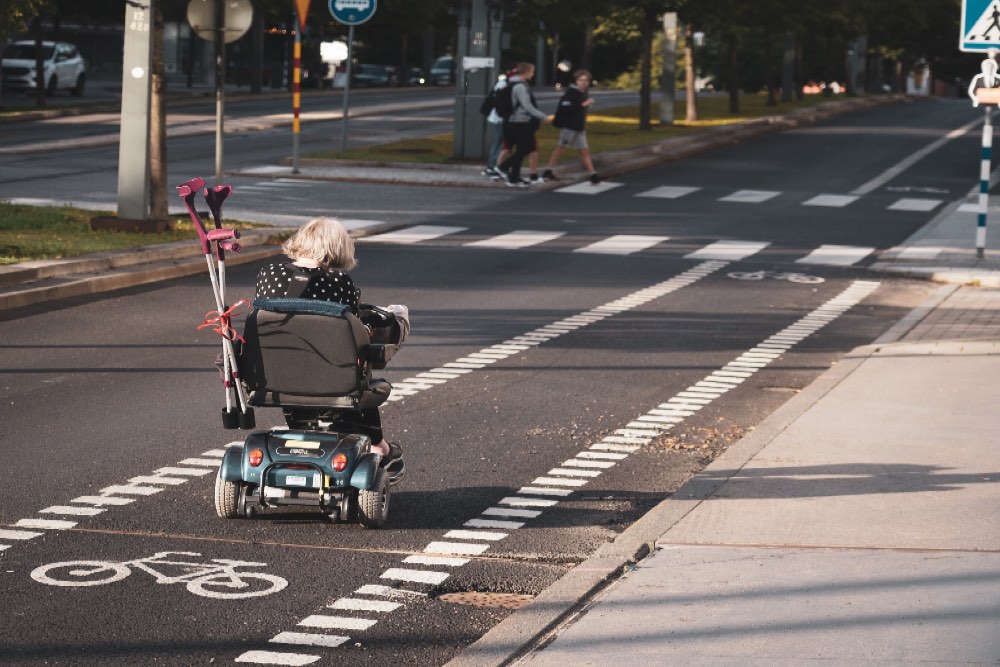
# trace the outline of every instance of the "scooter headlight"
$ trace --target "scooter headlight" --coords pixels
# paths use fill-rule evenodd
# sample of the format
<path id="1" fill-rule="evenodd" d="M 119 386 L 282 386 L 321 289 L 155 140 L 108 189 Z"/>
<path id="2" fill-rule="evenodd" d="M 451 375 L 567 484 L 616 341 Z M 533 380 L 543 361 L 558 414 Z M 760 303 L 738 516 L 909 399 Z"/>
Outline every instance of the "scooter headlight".
<path id="1" fill-rule="evenodd" d="M 248 460 L 251 466 L 255 467 L 259 466 L 262 462 L 263 458 L 263 451 L 258 448 L 254 449 L 249 453 Z"/>
<path id="2" fill-rule="evenodd" d="M 342 453 L 338 453 L 333 457 L 332 462 L 333 469 L 337 472 L 341 472 L 347 467 L 348 459 L 347 454 L 340 452 Z"/>

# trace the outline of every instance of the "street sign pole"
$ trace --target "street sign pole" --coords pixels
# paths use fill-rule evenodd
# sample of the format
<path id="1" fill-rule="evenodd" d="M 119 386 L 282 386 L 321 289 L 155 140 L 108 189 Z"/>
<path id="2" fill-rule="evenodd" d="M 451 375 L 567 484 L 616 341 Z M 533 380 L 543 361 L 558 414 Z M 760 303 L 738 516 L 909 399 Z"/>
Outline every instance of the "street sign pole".
<path id="1" fill-rule="evenodd" d="M 348 50 L 344 94 L 343 98 L 342 113 L 341 152 L 345 152 L 347 148 L 348 125 L 349 117 L 350 92 L 352 73 L 353 47 L 354 41 L 354 25 L 350 24 L 348 31 Z"/>
<path id="2" fill-rule="evenodd" d="M 292 171 L 293 175 L 299 173 L 299 159 L 301 100 L 301 36 L 305 29 L 309 7 L 311 0 L 296 0 L 296 17 L 297 21 L 294 44 L 293 69 L 293 144 Z"/>
<path id="3" fill-rule="evenodd" d="M 377 0 L 328 0 L 328 8 L 334 19 L 343 24 L 349 26 L 348 35 L 348 51 L 342 113 L 341 153 L 346 151 L 349 113 L 349 105 L 352 70 L 354 35 L 354 27 L 368 21 L 375 13 L 377 6 Z"/>

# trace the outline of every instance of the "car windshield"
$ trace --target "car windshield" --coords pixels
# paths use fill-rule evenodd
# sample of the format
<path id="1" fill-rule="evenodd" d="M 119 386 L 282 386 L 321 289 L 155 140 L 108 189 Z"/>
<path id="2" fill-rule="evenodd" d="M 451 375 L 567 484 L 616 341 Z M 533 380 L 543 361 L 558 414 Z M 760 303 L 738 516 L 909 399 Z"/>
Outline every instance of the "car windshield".
<path id="1" fill-rule="evenodd" d="M 3 57 L 11 59 L 31 60 L 35 59 L 35 48 L 33 44 L 10 44 L 3 52 Z M 52 46 L 42 46 L 43 59 L 51 59 L 54 49 Z"/>
<path id="2" fill-rule="evenodd" d="M 433 64 L 432 69 L 446 69 L 450 70 L 453 62 L 453 58 L 449 57 L 441 57 Z"/>

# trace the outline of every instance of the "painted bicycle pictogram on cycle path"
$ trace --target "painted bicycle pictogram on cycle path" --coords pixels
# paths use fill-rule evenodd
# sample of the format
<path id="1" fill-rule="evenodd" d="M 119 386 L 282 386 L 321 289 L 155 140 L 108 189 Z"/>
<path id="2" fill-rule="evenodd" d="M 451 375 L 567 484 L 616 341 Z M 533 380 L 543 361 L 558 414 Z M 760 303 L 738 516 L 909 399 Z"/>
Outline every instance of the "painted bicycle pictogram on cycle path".
<path id="1" fill-rule="evenodd" d="M 266 567 L 266 563 L 224 559 L 212 559 L 208 562 L 175 559 L 175 557 L 200 557 L 200 552 L 158 552 L 153 556 L 124 562 L 79 560 L 55 563 L 41 566 L 32 571 L 31 576 L 37 582 L 53 586 L 76 587 L 106 585 L 124 579 L 137 570 L 146 572 L 154 577 L 159 584 L 171 584 L 184 583 L 191 594 L 218 599 L 240 599 L 263 596 L 279 592 L 288 586 L 287 580 L 275 575 L 259 572 L 238 572 L 236 568 L 255 567 Z M 182 574 L 167 574 L 171 570 Z"/>
<path id="2" fill-rule="evenodd" d="M 764 270 L 751 272 L 731 272 L 726 275 L 730 278 L 740 280 L 758 281 L 766 279 L 783 280 L 795 283 L 804 284 L 816 284 L 826 282 L 823 277 L 794 272 L 783 272 L 765 271 Z"/>

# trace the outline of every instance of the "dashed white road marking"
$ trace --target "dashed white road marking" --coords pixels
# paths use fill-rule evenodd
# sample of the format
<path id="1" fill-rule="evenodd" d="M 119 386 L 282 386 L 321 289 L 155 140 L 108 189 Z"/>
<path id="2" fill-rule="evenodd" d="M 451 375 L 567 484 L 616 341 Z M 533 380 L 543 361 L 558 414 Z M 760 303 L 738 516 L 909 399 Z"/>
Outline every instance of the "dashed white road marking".
<path id="1" fill-rule="evenodd" d="M 497 249 L 519 249 L 544 243 L 558 238 L 565 235 L 565 232 L 521 231 L 514 231 L 505 234 L 464 244 L 468 247 L 477 247 Z"/>
<path id="2" fill-rule="evenodd" d="M 78 522 L 61 520 L 37 519 L 20 519 L 13 526 L 20 528 L 48 530 L 64 530 L 72 528 L 76 526 Z"/>
<path id="3" fill-rule="evenodd" d="M 615 189 L 624 185 L 623 183 L 604 181 L 594 184 L 586 181 L 555 190 L 556 193 L 571 194 L 596 195 Z"/>
<path id="4" fill-rule="evenodd" d="M 74 506 L 56 505 L 38 511 L 41 513 L 86 516 L 94 516 L 105 511 L 105 509 L 93 507 L 82 507 Z"/>
<path id="5" fill-rule="evenodd" d="M 739 190 L 717 200 L 725 202 L 746 203 L 763 203 L 780 195 L 781 191 L 751 190 Z"/>
<path id="6" fill-rule="evenodd" d="M 671 186 L 662 186 L 634 195 L 640 197 L 671 199 L 677 199 L 701 190 L 699 187 Z"/>
<path id="7" fill-rule="evenodd" d="M 387 613 L 399 608 L 403 604 L 394 602 L 361 599 L 357 598 L 340 598 L 328 606 L 328 608 L 338 610 L 345 610 L 365 612 L 372 612 Z"/>
<path id="8" fill-rule="evenodd" d="M 755 254 L 767 247 L 770 243 L 760 242 L 729 240 L 719 240 L 684 256 L 686 259 L 703 260 L 739 261 Z"/>
<path id="9" fill-rule="evenodd" d="M 441 583 L 448 578 L 449 573 L 445 572 L 428 571 L 399 568 L 388 568 L 380 577 L 385 579 L 417 583 L 422 583 L 436 585 Z"/>
<path id="10" fill-rule="evenodd" d="M 311 664 L 320 660 L 320 656 L 257 650 L 252 650 L 242 654 L 235 659 L 236 662 L 245 663 L 299 667 Z"/>
<path id="11" fill-rule="evenodd" d="M 814 197 L 802 203 L 802 205 L 807 206 L 829 207 L 840 208 L 845 207 L 857 200 L 859 197 L 852 195 L 822 194 Z"/>
<path id="12" fill-rule="evenodd" d="M 888 207 L 888 210 L 923 212 L 928 212 L 933 210 L 941 204 L 943 200 L 937 199 L 915 198 L 902 198 L 897 201 Z"/>
<path id="13" fill-rule="evenodd" d="M 280 633 L 269 641 L 273 643 L 278 643 L 331 648 L 339 646 L 350 640 L 347 636 L 330 635 L 309 633 L 289 632 L 285 631 Z"/>
<path id="14" fill-rule="evenodd" d="M 408 228 L 365 237 L 361 240 L 368 242 L 381 242 L 403 244 L 414 244 L 467 230 L 467 227 L 426 225 L 417 225 Z"/>
<path id="15" fill-rule="evenodd" d="M 298 625 L 305 627 L 310 627 L 326 629 L 345 630 L 365 630 L 376 624 L 377 620 L 351 617 L 334 616 L 324 615 L 311 615 L 299 622 Z"/>
<path id="16" fill-rule="evenodd" d="M 629 255 L 646 249 L 668 240 L 670 237 L 660 236 L 636 235 L 614 235 L 605 239 L 574 250 L 574 252 L 583 253 L 621 255 Z"/>
<path id="17" fill-rule="evenodd" d="M 7 540 L 20 540 L 18 541 L 29 540 L 38 537 L 44 534 L 44 533 L 22 530 L 14 530 L 0 529 L 0 539 Z"/>
<path id="18" fill-rule="evenodd" d="M 837 245 L 821 245 L 804 257 L 797 259 L 795 263 L 804 264 L 843 266 L 850 266 L 874 252 L 875 248 L 871 247 L 864 247 Z"/>

